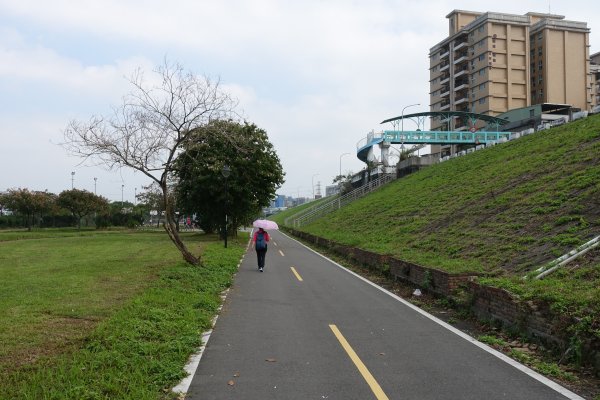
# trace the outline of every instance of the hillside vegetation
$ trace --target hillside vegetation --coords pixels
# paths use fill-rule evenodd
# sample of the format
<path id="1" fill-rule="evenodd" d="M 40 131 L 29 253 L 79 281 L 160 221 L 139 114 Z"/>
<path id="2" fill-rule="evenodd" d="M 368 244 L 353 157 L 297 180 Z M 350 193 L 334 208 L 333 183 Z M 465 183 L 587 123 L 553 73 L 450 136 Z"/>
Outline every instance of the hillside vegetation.
<path id="1" fill-rule="evenodd" d="M 600 251 L 594 250 L 557 273 L 539 281 L 524 281 L 520 278 L 530 271 L 560 256 L 600 234 L 600 114 L 559 127 L 537 133 L 438 164 L 398 180 L 371 194 L 300 229 L 315 235 L 353 246 L 454 273 L 473 273 L 487 276 L 486 283 L 504 287 L 524 297 L 544 297 L 557 307 L 571 310 L 575 313 L 597 310 L 594 325 L 599 325 L 597 313 L 600 309 Z M 596 333 L 600 338 L 600 325 Z"/>

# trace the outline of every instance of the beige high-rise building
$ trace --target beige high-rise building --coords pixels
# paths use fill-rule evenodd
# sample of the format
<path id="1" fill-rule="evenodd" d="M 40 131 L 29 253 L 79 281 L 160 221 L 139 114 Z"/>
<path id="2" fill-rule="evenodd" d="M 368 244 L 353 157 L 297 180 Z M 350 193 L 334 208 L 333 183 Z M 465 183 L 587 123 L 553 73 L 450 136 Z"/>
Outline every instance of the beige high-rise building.
<path id="1" fill-rule="evenodd" d="M 600 52 L 591 55 L 590 58 L 591 85 L 591 104 L 592 108 L 600 105 Z"/>
<path id="2" fill-rule="evenodd" d="M 553 103 L 568 104 L 583 110 L 590 110 L 592 103 L 592 78 L 590 74 L 589 45 L 589 30 L 585 22 L 567 21 L 563 16 L 551 14 L 529 13 L 522 15 L 489 12 L 483 13 L 459 10 L 455 10 L 446 16 L 449 21 L 449 36 L 430 49 L 430 111 L 466 111 L 494 116 L 509 110 L 540 103 Z M 446 120 L 432 119 L 431 130 L 448 129 L 460 130 L 470 128 L 458 119 Z"/>

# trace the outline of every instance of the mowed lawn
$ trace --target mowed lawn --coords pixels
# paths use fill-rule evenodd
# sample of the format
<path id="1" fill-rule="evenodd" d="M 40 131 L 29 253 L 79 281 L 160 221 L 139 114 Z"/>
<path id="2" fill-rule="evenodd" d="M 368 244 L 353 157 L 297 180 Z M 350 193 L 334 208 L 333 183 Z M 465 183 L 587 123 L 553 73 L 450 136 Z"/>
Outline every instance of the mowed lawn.
<path id="1" fill-rule="evenodd" d="M 41 231 L 30 233 L 0 232 L 0 377 L 0 397 L 13 394 L 18 398 L 75 398 L 156 398 L 182 374 L 176 363 L 148 394 L 128 387 L 126 372 L 120 364 L 129 362 L 93 353 L 101 352 L 98 347 L 111 347 L 121 340 L 130 341 L 135 337 L 135 346 L 127 345 L 119 354 L 131 350 L 142 355 L 142 360 L 154 358 L 152 346 L 140 345 L 140 340 L 156 344 L 156 349 L 171 339 L 178 343 L 177 334 L 188 335 L 175 358 L 183 362 L 190 350 L 199 343 L 199 333 L 215 311 L 219 301 L 218 293 L 229 284 L 243 250 L 242 239 L 225 250 L 216 237 L 196 234 L 187 234 L 183 237 L 194 254 L 205 254 L 206 266 L 202 268 L 190 266 L 182 262 L 181 256 L 164 232 L 110 231 L 105 232 L 87 231 Z M 111 383 L 97 383 L 105 378 L 84 375 L 89 367 L 91 374 L 116 375 L 107 378 Z M 87 364 L 96 362 L 99 357 L 106 357 L 106 365 L 93 367 Z M 23 387 L 43 384 L 46 388 L 34 390 Z M 140 386 L 148 386 L 143 377 L 136 377 Z M 78 379 L 77 388 L 69 387 L 69 382 Z M 145 317 L 131 326 L 130 322 L 141 315 Z M 182 321 L 188 328 L 173 328 Z"/>

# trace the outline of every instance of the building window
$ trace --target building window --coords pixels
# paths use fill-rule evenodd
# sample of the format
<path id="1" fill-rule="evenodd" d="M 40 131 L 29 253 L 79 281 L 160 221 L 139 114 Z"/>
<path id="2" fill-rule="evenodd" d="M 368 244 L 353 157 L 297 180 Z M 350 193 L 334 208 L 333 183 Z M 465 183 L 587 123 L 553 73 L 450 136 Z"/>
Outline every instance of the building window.
<path id="1" fill-rule="evenodd" d="M 543 38 L 543 32 L 539 32 L 537 38 L 538 41 L 541 41 Z"/>
<path id="2" fill-rule="evenodd" d="M 480 98 L 478 102 L 480 104 L 484 104 L 486 99 L 485 97 L 481 98 Z"/>
<path id="3" fill-rule="evenodd" d="M 543 53 L 543 49 L 544 48 L 540 47 L 538 49 L 538 56 L 541 57 L 542 57 Z"/>
<path id="4" fill-rule="evenodd" d="M 479 76 L 483 76 L 485 73 L 485 68 L 483 68 L 479 70 Z"/>
<path id="5" fill-rule="evenodd" d="M 484 25 L 482 25 L 478 27 L 478 32 L 480 33 L 484 31 Z"/>

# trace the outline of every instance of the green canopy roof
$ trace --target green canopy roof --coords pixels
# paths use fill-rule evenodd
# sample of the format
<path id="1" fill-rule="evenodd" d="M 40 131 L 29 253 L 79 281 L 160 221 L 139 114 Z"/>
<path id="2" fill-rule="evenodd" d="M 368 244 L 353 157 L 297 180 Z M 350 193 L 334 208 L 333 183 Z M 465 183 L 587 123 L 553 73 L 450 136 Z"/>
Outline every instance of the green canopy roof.
<path id="1" fill-rule="evenodd" d="M 424 112 L 409 114 L 384 120 L 381 124 L 403 119 L 415 117 L 438 117 L 442 118 L 459 117 L 467 118 L 473 120 L 481 120 L 490 123 L 501 125 L 509 123 L 506 120 L 487 115 L 461 111 L 431 111 L 429 112 Z"/>

